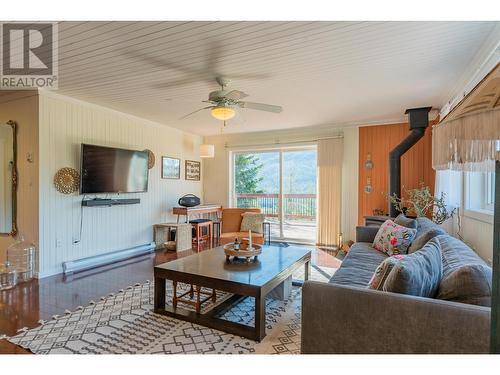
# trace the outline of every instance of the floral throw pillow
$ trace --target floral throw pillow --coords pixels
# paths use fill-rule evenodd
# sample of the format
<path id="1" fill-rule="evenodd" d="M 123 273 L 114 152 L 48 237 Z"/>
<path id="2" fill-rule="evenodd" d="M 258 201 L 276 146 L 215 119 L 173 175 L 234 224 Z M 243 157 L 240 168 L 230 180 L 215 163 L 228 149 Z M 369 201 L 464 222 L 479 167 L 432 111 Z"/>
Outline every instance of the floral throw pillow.
<path id="1" fill-rule="evenodd" d="M 368 284 L 368 289 L 382 290 L 385 281 L 387 277 L 396 264 L 398 264 L 403 258 L 404 260 L 405 255 L 395 255 L 390 257 L 389 257 L 382 262 L 377 268 L 370 281 Z"/>
<path id="2" fill-rule="evenodd" d="M 390 220 L 386 220 L 379 229 L 372 246 L 379 251 L 386 253 L 390 256 L 400 254 L 406 254 L 411 243 L 415 237 L 417 230 L 405 227 L 397 224 Z"/>

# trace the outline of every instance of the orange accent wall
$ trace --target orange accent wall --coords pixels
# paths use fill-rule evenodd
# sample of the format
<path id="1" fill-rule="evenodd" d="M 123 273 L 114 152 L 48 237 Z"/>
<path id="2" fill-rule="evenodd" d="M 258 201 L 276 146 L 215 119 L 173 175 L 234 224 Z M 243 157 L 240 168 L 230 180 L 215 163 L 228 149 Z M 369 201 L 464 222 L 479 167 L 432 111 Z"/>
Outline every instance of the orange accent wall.
<path id="1" fill-rule="evenodd" d="M 388 209 L 387 196 L 389 189 L 389 152 L 409 134 L 409 127 L 407 123 L 359 127 L 359 181 L 358 224 L 364 225 L 364 215 L 373 215 L 373 209 L 383 209 L 386 214 Z M 424 135 L 407 153 L 402 156 L 401 175 L 402 190 L 418 187 L 422 180 L 434 193 L 435 173 L 432 167 L 432 135 L 431 126 L 437 122 L 432 120 Z M 364 166 L 368 153 L 371 153 L 371 157 L 374 167 L 368 171 Z M 364 189 L 368 177 L 371 177 L 372 193 L 365 193 Z"/>

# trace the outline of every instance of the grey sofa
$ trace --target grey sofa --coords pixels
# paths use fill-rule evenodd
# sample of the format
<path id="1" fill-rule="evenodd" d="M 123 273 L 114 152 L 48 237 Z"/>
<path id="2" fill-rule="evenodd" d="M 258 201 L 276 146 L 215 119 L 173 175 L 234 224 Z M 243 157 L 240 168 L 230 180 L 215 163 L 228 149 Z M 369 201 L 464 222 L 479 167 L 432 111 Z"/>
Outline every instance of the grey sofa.
<path id="1" fill-rule="evenodd" d="M 351 248 L 340 267 L 328 284 L 308 281 L 303 284 L 301 353 L 488 353 L 489 347 L 490 308 L 488 307 L 430 298 L 425 298 L 368 289 L 367 286 L 377 267 L 387 256 L 370 246 L 379 228 L 375 227 L 357 227 L 357 241 Z M 433 235 L 439 240 L 441 246 L 444 277 L 458 267 L 465 264 L 486 264 L 464 243 L 446 234 L 429 220 L 419 218 L 416 239 L 426 239 Z"/>

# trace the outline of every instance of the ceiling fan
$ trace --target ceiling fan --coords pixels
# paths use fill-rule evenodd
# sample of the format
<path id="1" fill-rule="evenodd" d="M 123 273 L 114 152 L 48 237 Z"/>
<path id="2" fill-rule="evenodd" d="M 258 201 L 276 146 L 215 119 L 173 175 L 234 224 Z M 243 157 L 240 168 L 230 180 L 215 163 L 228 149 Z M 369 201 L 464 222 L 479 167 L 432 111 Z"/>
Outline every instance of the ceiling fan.
<path id="1" fill-rule="evenodd" d="M 213 83 L 213 76 L 222 89 L 210 93 L 207 101 L 201 101 L 212 105 L 197 110 L 186 115 L 180 119 L 183 119 L 196 113 L 203 110 L 209 109 L 213 117 L 224 122 L 224 127 L 227 121 L 235 117 L 237 108 L 245 108 L 275 113 L 280 113 L 283 109 L 279 106 L 244 101 L 240 100 L 248 96 L 246 93 L 236 90 L 225 90 L 230 81 L 220 73 L 220 62 L 224 60 L 223 45 L 220 41 L 213 41 L 207 44 L 207 51 L 204 65 L 200 67 L 195 67 L 191 65 L 184 65 L 176 63 L 156 55 L 145 54 L 144 51 L 125 50 L 120 52 L 124 57 L 136 59 L 155 67 L 161 70 L 168 69 L 179 71 L 183 76 L 174 81 L 160 82 L 153 84 L 154 89 L 171 89 L 177 87 L 202 81 L 209 83 Z M 269 78 L 269 74 L 246 74 L 230 73 L 229 77 L 236 79 L 264 79 Z"/>
<path id="2" fill-rule="evenodd" d="M 216 77 L 217 83 L 221 86 L 220 90 L 213 91 L 209 93 L 208 100 L 202 102 L 211 104 L 211 105 L 201 108 L 186 115 L 180 119 L 184 119 L 198 112 L 209 109 L 212 116 L 217 119 L 223 121 L 225 126 L 227 121 L 235 117 L 237 108 L 244 108 L 269 112 L 274 113 L 280 113 L 283 109 L 281 106 L 259 103 L 244 101 L 240 100 L 248 96 L 246 93 L 238 90 L 227 90 L 226 88 L 230 81 L 224 77 Z"/>

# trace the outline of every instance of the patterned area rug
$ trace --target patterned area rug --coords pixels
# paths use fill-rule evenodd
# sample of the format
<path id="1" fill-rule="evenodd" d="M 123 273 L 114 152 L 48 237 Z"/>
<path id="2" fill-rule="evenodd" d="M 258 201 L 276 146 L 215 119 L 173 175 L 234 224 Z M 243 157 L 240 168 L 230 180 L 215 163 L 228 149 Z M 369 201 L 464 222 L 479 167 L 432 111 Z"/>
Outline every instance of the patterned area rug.
<path id="1" fill-rule="evenodd" d="M 289 298 L 284 301 L 275 300 L 269 297 L 266 301 L 266 338 L 260 343 L 234 335 L 153 313 L 154 284 L 149 281 L 142 285 L 138 284 L 102 299 L 98 302 L 91 302 L 89 306 L 79 308 L 73 312 L 67 311 L 65 315 L 54 318 L 33 329 L 23 329 L 15 337 L 6 337 L 9 341 L 28 349 L 37 354 L 120 354 L 182 354 L 245 354 L 250 353 L 273 354 L 298 354 L 300 350 L 300 321 L 301 289 L 294 287 Z M 254 298 L 248 297 L 221 316 L 225 319 L 253 326 L 254 312 Z M 326 282 L 336 270 L 317 266 L 312 268 L 311 279 Z M 231 296 L 226 293 L 217 293 L 217 304 L 209 303 L 203 308 L 205 312 Z M 171 302 L 172 284 L 167 282 L 167 301 Z M 299 271 L 293 278 L 302 276 Z"/>

